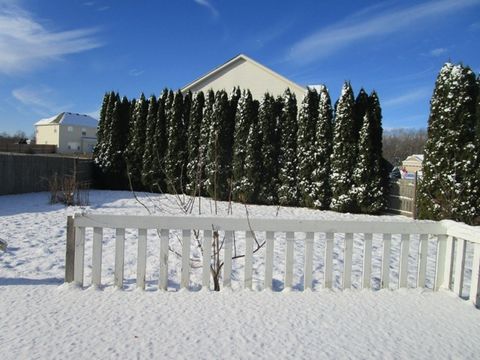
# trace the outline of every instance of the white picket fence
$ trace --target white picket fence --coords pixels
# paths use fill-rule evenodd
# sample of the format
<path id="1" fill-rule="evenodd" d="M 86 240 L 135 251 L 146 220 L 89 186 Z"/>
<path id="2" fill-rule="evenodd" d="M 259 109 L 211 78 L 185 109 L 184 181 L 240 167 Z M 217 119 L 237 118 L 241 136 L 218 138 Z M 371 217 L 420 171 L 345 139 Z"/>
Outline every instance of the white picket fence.
<path id="1" fill-rule="evenodd" d="M 332 288 L 334 239 L 335 234 L 343 234 L 343 279 L 341 288 L 346 289 L 352 287 L 352 258 L 355 234 L 362 234 L 363 246 L 362 288 L 372 288 L 372 234 L 380 234 L 382 241 L 381 288 L 389 288 L 390 276 L 392 235 L 399 235 L 401 239 L 398 263 L 398 288 L 408 287 L 410 244 L 411 236 L 419 236 L 416 273 L 416 287 L 425 287 L 429 239 L 435 238 L 436 244 L 435 274 L 433 289 L 450 289 L 461 297 L 466 271 L 465 266 L 467 244 L 474 251 L 471 272 L 469 298 L 476 305 L 480 305 L 480 228 L 447 220 L 436 222 L 420 222 L 337 220 L 244 218 L 201 216 L 145 216 L 90 214 L 76 214 L 68 219 L 66 268 L 65 280 L 83 286 L 84 282 L 86 228 L 93 228 L 92 263 L 91 282 L 93 286 L 102 286 L 102 241 L 104 229 L 108 228 L 115 229 L 115 248 L 114 285 L 122 288 L 124 280 L 125 229 L 138 229 L 138 246 L 136 279 L 137 287 L 145 289 L 147 250 L 147 229 L 156 229 L 159 235 L 160 253 L 158 288 L 167 290 L 169 247 L 171 240 L 170 231 L 181 231 L 181 273 L 180 288 L 189 288 L 191 266 L 190 259 L 193 230 L 202 230 L 202 286 L 210 289 L 211 277 L 212 235 L 215 230 L 224 234 L 222 250 L 224 262 L 222 278 L 224 287 L 231 287 L 233 239 L 236 233 L 243 232 L 244 245 L 244 288 L 252 288 L 252 272 L 254 241 L 255 234 L 263 232 L 265 236 L 265 258 L 264 287 L 271 289 L 276 234 L 285 233 L 284 288 L 292 287 L 294 256 L 294 242 L 299 233 L 304 233 L 304 289 L 312 289 L 313 261 L 314 247 L 320 240 L 313 241 L 315 233 L 322 233 L 324 253 L 323 273 L 324 277 L 323 288 Z"/>

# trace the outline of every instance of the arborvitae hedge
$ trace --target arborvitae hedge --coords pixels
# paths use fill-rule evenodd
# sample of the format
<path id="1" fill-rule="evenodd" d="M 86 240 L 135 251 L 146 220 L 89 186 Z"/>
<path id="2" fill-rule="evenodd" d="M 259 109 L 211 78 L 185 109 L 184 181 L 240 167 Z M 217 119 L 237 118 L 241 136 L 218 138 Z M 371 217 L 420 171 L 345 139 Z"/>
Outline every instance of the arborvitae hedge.
<path id="1" fill-rule="evenodd" d="M 352 173 L 355 167 L 360 168 L 364 158 L 379 162 L 381 151 L 381 109 L 375 92 L 369 98 L 363 90 L 355 103 L 351 86 L 346 84 L 338 103 L 334 123 L 330 98 L 326 88 L 322 87 L 319 94 L 313 90 L 308 91 L 298 114 L 296 97 L 288 88 L 283 95 L 275 98 L 266 93 L 260 104 L 253 99 L 249 91 L 235 88 L 229 97 L 225 91 L 199 93 L 194 96 L 165 89 L 157 100 L 154 95 L 147 101 L 143 94 L 136 100 L 120 99 L 116 93 L 107 93 L 104 98 L 99 125 L 98 140 L 94 155 L 95 163 L 105 174 L 110 173 L 116 176 L 103 178 L 114 188 L 112 178 L 123 179 L 117 183 L 129 187 L 125 171 L 128 167 L 132 187 L 136 190 L 141 190 L 208 195 L 216 199 L 227 200 L 231 199 L 249 203 L 278 204 L 296 206 L 300 204 L 327 210 L 333 198 L 333 209 L 341 211 L 353 211 L 355 203 Z M 356 126 L 360 112 L 371 119 L 368 126 L 368 138 L 357 142 Z M 361 210 L 372 212 L 369 199 L 361 201 Z M 356 156 L 357 147 L 369 155 Z"/>

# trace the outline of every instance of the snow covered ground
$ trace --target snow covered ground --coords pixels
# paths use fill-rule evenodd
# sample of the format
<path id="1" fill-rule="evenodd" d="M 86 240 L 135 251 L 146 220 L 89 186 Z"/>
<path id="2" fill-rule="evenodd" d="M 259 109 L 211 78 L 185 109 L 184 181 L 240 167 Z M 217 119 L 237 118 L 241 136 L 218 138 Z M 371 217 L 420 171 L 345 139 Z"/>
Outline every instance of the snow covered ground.
<path id="1" fill-rule="evenodd" d="M 66 208 L 60 205 L 48 205 L 48 193 L 0 196 L 0 238 L 8 242 L 7 252 L 0 255 L 0 359 L 167 358 L 373 358 L 478 358 L 480 351 L 480 312 L 467 302 L 447 292 L 433 292 L 429 290 L 372 290 L 323 291 L 322 271 L 315 271 L 313 291 L 302 292 L 303 245 L 300 237 L 295 246 L 294 291 L 280 292 L 283 287 L 284 245 L 281 236 L 276 239 L 274 265 L 274 291 L 242 291 L 242 258 L 233 263 L 233 290 L 218 293 L 205 291 L 177 291 L 179 280 L 179 258 L 170 256 L 169 292 L 157 292 L 158 272 L 158 242 L 154 232 L 149 233 L 147 272 L 147 292 L 135 291 L 136 247 L 134 231 L 127 232 L 125 280 L 125 291 L 115 290 L 111 285 L 113 281 L 113 231 L 105 231 L 102 280 L 107 286 L 100 291 L 89 287 L 91 269 L 85 270 L 87 289 L 82 290 L 63 284 L 64 269 L 66 216 L 83 210 L 107 213 L 141 214 L 147 211 L 126 192 L 90 191 L 90 205 L 84 208 Z M 411 221 L 401 216 L 372 217 L 292 208 L 249 206 L 249 215 L 257 217 L 302 217 L 326 219 L 356 218 L 382 220 Z M 156 213 L 179 214 L 180 210 L 173 196 L 150 197 L 144 195 L 141 200 Z M 375 289 L 379 287 L 381 240 L 374 238 L 372 281 Z M 337 236 L 334 257 L 334 273 L 336 287 L 341 282 L 342 254 L 340 250 L 343 239 Z M 361 239 L 356 239 L 352 285 L 359 288 L 361 264 Z M 254 261 L 254 289 L 263 290 L 263 249 Z M 399 241 L 394 238 L 392 251 L 391 276 L 394 289 L 398 263 Z M 323 249 L 320 241 L 315 241 L 314 270 L 321 270 Z M 427 285 L 431 287 L 433 275 L 434 244 L 430 244 Z M 414 285 L 416 260 L 415 251 L 411 251 L 409 285 Z M 197 290 L 200 282 L 200 269 L 192 269 L 192 290 Z M 91 264 L 91 234 L 87 232 L 86 264 Z M 245 207 L 234 203 L 233 215 L 245 216 Z M 202 205 L 204 212 L 209 212 L 215 205 L 204 198 Z M 225 213 L 228 203 L 219 203 L 219 213 Z M 416 238 L 411 241 L 411 250 L 419 245 Z M 468 273 L 464 291 L 468 290 Z"/>

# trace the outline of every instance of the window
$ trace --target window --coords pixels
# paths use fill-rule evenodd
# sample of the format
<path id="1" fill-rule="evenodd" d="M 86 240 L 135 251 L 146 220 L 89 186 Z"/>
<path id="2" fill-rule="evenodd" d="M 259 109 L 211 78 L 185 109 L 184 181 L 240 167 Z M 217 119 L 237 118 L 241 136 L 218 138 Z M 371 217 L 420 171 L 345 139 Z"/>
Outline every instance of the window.
<path id="1" fill-rule="evenodd" d="M 82 136 L 86 136 L 86 129 L 84 128 L 82 128 Z"/>
<path id="2" fill-rule="evenodd" d="M 54 133 L 58 132 L 57 131 L 56 126 L 54 129 Z"/>
<path id="3" fill-rule="evenodd" d="M 68 126 L 67 131 L 69 132 L 73 132 L 73 127 L 72 126 Z"/>

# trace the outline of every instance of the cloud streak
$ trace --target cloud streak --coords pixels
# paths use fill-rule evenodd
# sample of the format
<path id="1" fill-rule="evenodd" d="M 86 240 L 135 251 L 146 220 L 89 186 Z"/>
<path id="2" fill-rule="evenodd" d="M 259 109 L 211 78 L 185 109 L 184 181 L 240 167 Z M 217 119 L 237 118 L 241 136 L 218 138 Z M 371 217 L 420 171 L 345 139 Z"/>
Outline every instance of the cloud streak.
<path id="1" fill-rule="evenodd" d="M 388 99 L 382 102 L 382 106 L 387 107 L 394 107 L 410 103 L 417 101 L 423 101 L 427 97 L 432 95 L 432 88 L 422 88 L 414 90 L 396 97 Z"/>
<path id="2" fill-rule="evenodd" d="M 444 15 L 476 5 L 480 5 L 480 0 L 442 0 L 440 1 L 431 1 L 427 3 L 416 5 L 401 9 L 397 9 L 388 11 L 368 17 L 366 15 L 361 17 L 355 15 L 348 19 L 340 22 L 334 25 L 320 30 L 308 36 L 294 44 L 286 56 L 287 60 L 294 61 L 305 64 L 323 58 L 356 42 L 370 38 L 388 35 L 413 26 L 422 21 Z"/>
<path id="3" fill-rule="evenodd" d="M 21 103 L 43 116 L 49 116 L 66 110 L 72 106 L 71 104 L 63 105 L 59 105 L 52 100 L 55 95 L 55 91 L 47 86 L 42 86 L 36 87 L 28 85 L 20 88 L 14 89 L 12 92 L 12 96 Z"/>
<path id="4" fill-rule="evenodd" d="M 202 6 L 207 8 L 211 12 L 213 17 L 215 17 L 215 18 L 219 16 L 219 13 L 215 7 L 207 0 L 194 0 L 194 2 Z"/>
<path id="5" fill-rule="evenodd" d="M 0 73 L 9 74 L 13 74 L 21 72 L 25 72 L 49 62 L 60 59 L 66 55 L 78 53 L 101 47 L 103 45 L 93 36 L 97 33 L 97 29 L 88 28 L 63 31 L 53 31 L 48 29 L 34 19 L 32 15 L 17 6 L 4 6 L 0 6 Z"/>

